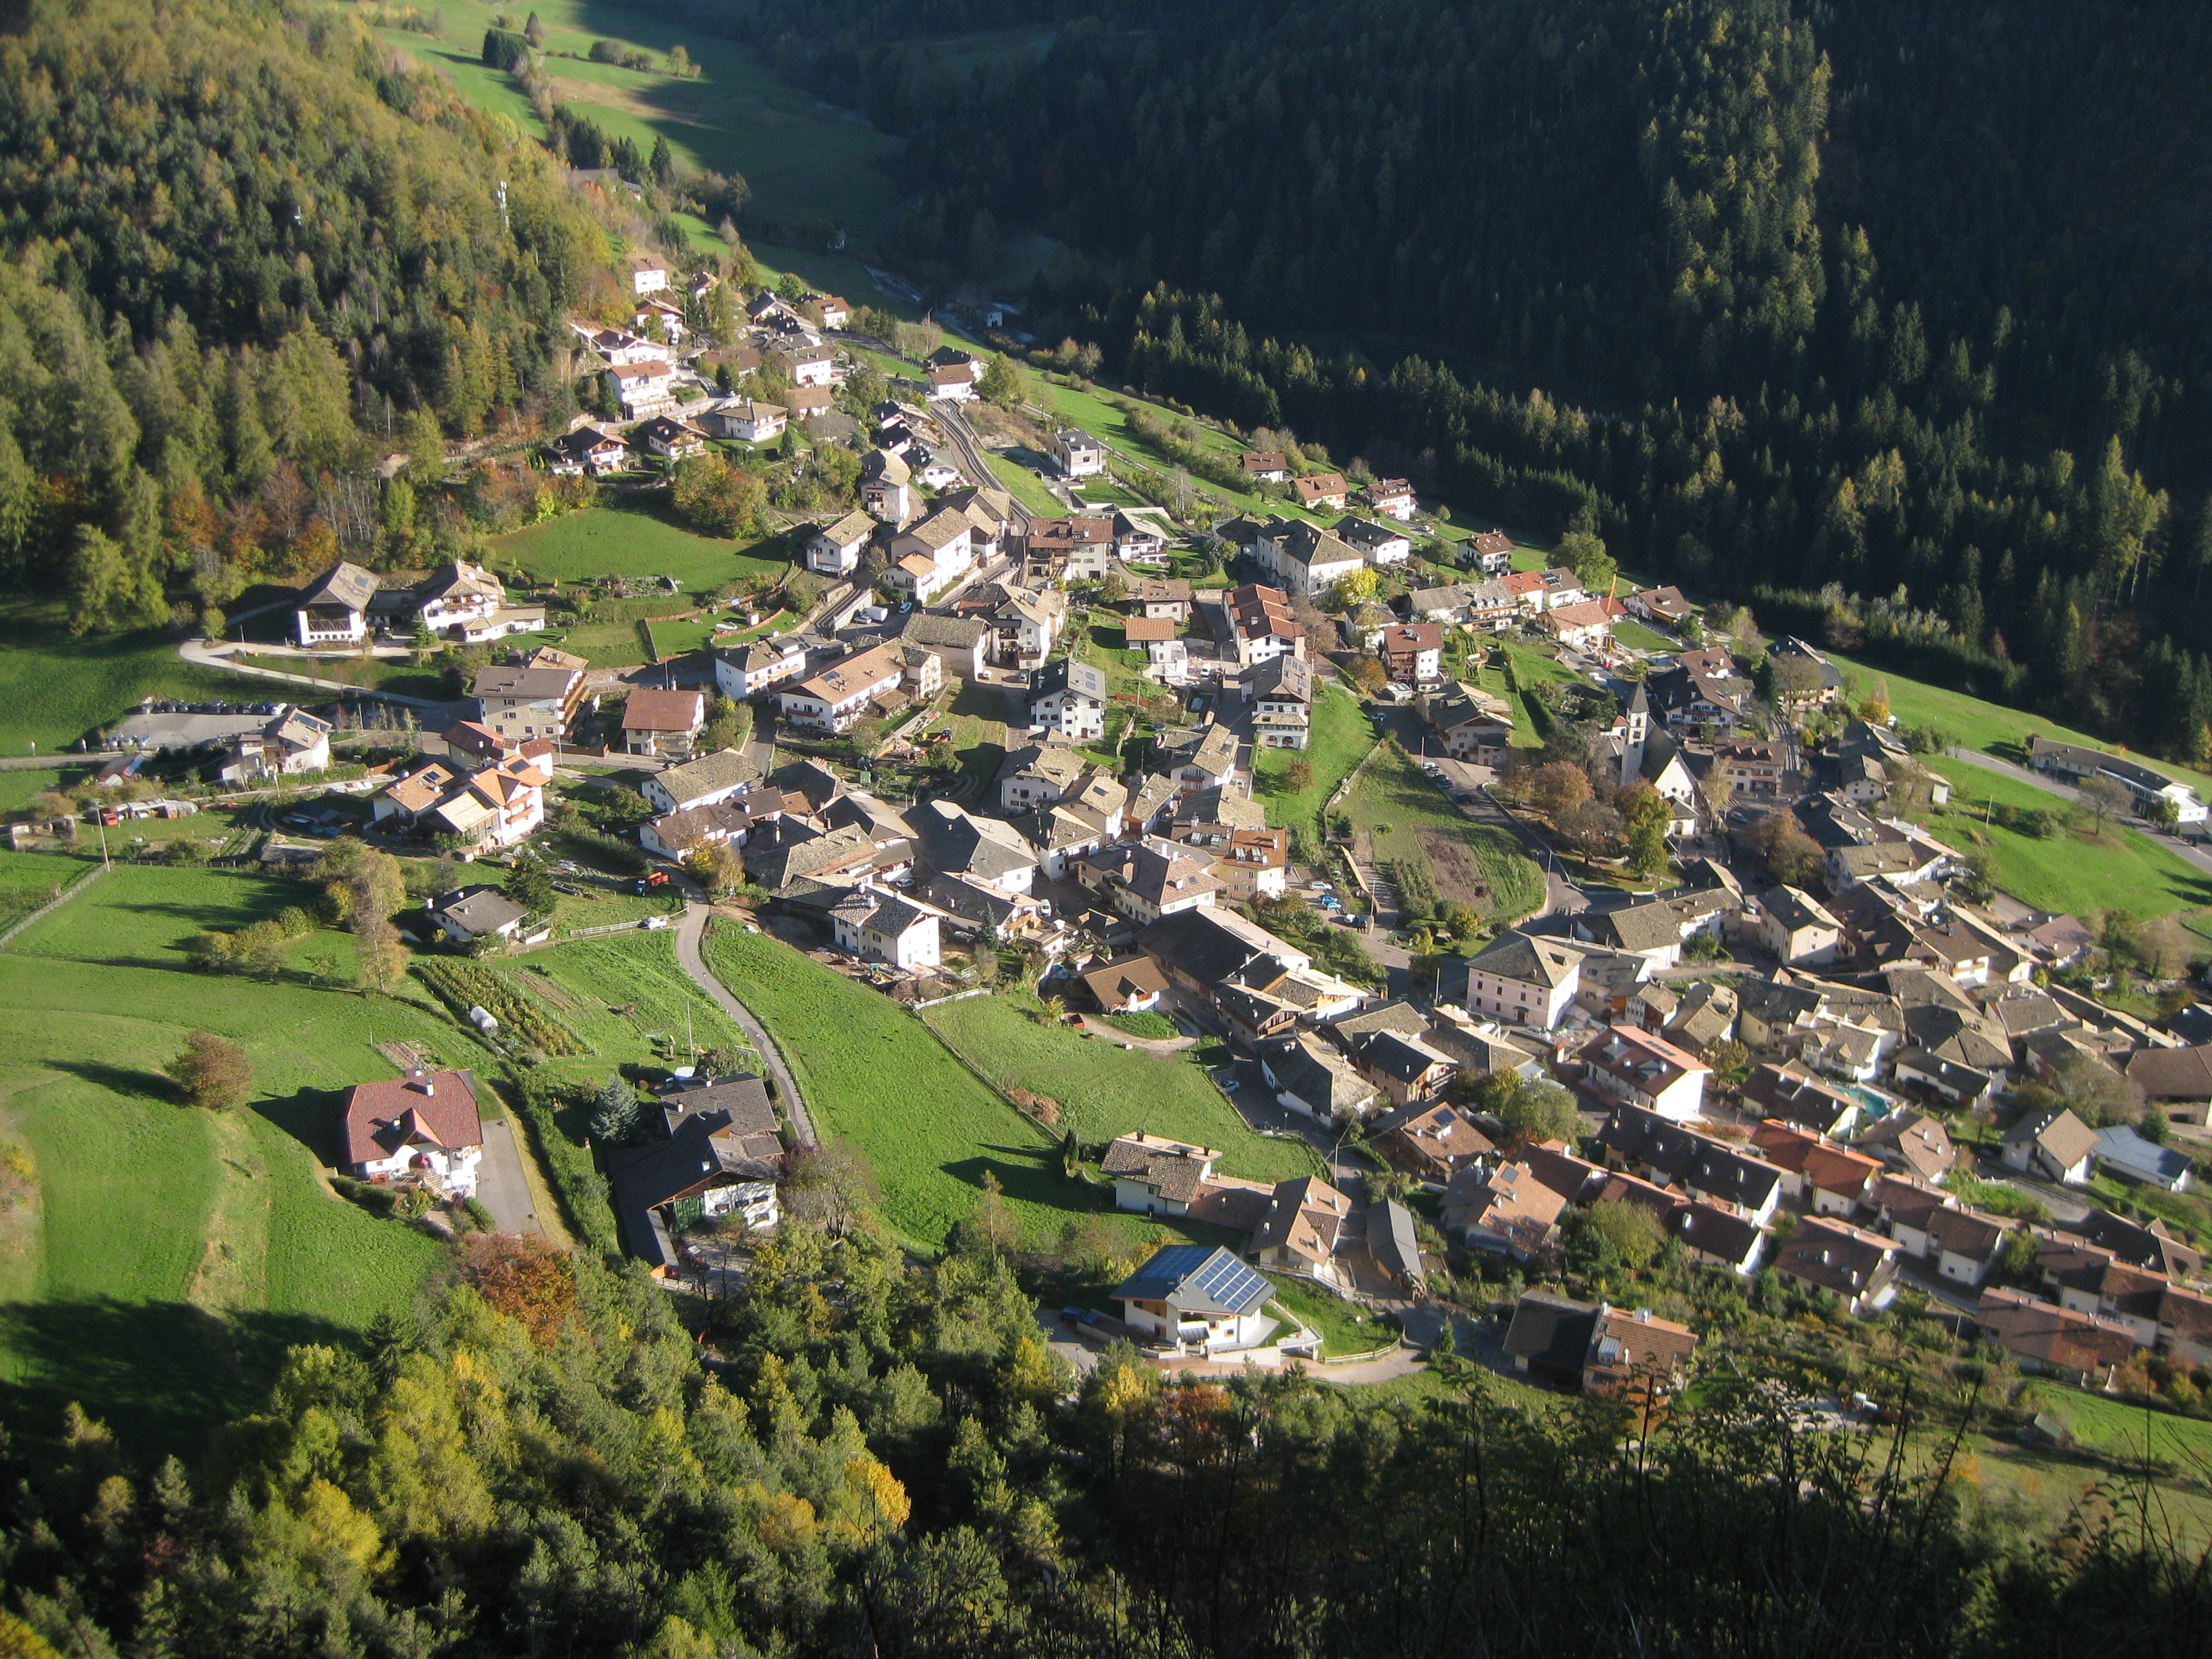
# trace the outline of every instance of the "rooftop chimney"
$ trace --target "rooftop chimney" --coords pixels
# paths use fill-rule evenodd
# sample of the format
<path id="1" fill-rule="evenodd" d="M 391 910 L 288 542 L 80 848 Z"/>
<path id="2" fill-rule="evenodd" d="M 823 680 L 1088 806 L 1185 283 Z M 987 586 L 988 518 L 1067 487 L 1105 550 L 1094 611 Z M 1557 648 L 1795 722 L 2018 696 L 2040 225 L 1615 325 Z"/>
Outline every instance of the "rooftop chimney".
<path id="1" fill-rule="evenodd" d="M 410 1069 L 406 1075 L 405 1086 L 426 1097 L 434 1097 L 434 1084 L 428 1069 L 417 1066 Z"/>

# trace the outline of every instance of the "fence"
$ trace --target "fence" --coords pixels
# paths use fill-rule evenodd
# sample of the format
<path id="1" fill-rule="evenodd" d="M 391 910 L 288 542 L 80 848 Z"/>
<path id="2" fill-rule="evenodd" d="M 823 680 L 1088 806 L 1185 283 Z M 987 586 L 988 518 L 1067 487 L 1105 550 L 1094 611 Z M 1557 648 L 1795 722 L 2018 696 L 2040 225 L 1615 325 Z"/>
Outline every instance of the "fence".
<path id="1" fill-rule="evenodd" d="M 943 997 L 918 1002 L 911 1005 L 912 1011 L 917 1013 L 923 1010 L 975 997 L 991 994 L 991 990 L 988 987 L 966 990 Z"/>
<path id="2" fill-rule="evenodd" d="M 106 872 L 104 865 L 93 868 L 52 897 L 45 903 L 17 921 L 0 934 L 0 948 L 4 948 L 16 937 L 33 924 L 71 899 Z"/>

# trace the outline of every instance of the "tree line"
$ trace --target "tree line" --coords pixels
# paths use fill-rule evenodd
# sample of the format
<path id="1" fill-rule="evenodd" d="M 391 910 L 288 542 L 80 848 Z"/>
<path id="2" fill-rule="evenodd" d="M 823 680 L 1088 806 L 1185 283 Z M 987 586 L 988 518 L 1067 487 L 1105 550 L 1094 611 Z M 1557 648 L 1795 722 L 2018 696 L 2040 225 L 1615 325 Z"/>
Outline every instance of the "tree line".
<path id="1" fill-rule="evenodd" d="M 1899 1435 L 1805 1434 L 1793 1415 L 1800 1394 L 1840 1386 L 1813 1357 L 1773 1362 L 1747 1326 L 1690 1412 L 1595 1399 L 1534 1409 L 1443 1352 L 1450 1385 L 1425 1400 L 1378 1398 L 1295 1375 L 1172 1383 L 1124 1343 L 1079 1379 L 1047 1346 L 1010 1254 L 1014 1231 L 992 1190 L 940 1260 L 920 1262 L 874 1231 L 864 1184 L 838 1169 L 799 1172 L 793 1219 L 704 1305 L 705 1348 L 651 1279 L 531 1241 L 474 1232 L 412 1306 L 381 1315 L 359 1339 L 294 1346 L 266 1402 L 185 1456 L 150 1457 L 75 1407 L 0 1447 L 0 1644 L 20 1654 L 561 1655 L 683 1659 L 872 1653 L 890 1656 L 1637 1654 L 2010 1656 L 2194 1650 L 2209 1616 L 2204 1571 L 2123 1492 L 2094 1504 L 2063 1538 L 1980 1496 L 1965 1459 L 1918 1468 Z M 1620 1280 L 1658 1245 L 1590 1227 L 1575 1235 L 1579 1272 Z M 1938 1376 L 1954 1410 L 1986 1366 L 1898 1351 L 1898 1377 Z M 1695 1273 L 1719 1318 L 1747 1318 L 1740 1291 Z"/>

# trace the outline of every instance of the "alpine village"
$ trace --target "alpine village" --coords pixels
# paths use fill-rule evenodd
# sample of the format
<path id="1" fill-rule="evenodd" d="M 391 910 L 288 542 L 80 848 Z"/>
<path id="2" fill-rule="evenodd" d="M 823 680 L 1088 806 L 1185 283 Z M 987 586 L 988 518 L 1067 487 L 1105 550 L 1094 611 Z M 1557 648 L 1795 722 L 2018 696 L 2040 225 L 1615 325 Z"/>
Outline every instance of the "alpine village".
<path id="1" fill-rule="evenodd" d="M 0 4 L 0 1654 L 76 1659 L 922 1656 L 2199 1656 L 2212 1650 L 2212 351 L 2199 126 L 2212 21 L 2172 0 L 2034 0 L 1990 13 L 1886 0 L 1319 0 L 1276 11 L 1149 0 L 14 0 Z"/>

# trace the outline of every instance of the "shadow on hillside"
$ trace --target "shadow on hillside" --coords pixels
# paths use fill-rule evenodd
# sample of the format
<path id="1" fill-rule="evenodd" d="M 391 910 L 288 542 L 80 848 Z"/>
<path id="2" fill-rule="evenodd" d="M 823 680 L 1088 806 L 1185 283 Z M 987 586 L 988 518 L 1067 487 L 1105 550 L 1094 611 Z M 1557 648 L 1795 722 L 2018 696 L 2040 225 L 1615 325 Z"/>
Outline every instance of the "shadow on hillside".
<path id="1" fill-rule="evenodd" d="M 14 1358 L 20 1376 L 0 1383 L 0 1419 L 17 1443 L 51 1448 L 58 1437 L 64 1409 L 73 1401 L 110 1427 L 128 1451 L 148 1461 L 173 1451 L 188 1461 L 198 1459 L 213 1428 L 259 1406 L 289 1346 L 313 1343 L 344 1344 L 352 1332 L 312 1316 L 263 1312 L 219 1315 L 185 1302 L 135 1303 L 100 1298 L 0 1305 L 0 1347 Z"/>
<path id="2" fill-rule="evenodd" d="M 258 1099 L 252 1103 L 252 1110 L 305 1146 L 319 1165 L 327 1169 L 337 1168 L 345 1091 L 307 1089 L 283 1097 Z"/>
<path id="3" fill-rule="evenodd" d="M 69 1060 L 52 1060 L 47 1062 L 53 1069 L 72 1074 L 112 1093 L 129 1098 L 143 1099 L 160 1104 L 179 1105 L 182 1098 L 173 1081 L 157 1073 L 95 1061 Z"/>
<path id="4" fill-rule="evenodd" d="M 964 1182 L 980 1188 L 987 1173 L 996 1178 L 1006 1199 L 1055 1208 L 1070 1210 L 1098 1208 L 1094 1194 L 1102 1190 L 1068 1182 L 1060 1174 L 1057 1148 L 986 1145 L 980 1149 L 983 1154 L 945 1164 L 946 1171 Z"/>

